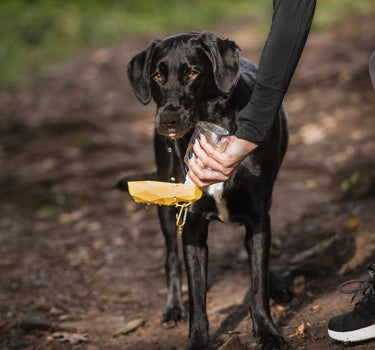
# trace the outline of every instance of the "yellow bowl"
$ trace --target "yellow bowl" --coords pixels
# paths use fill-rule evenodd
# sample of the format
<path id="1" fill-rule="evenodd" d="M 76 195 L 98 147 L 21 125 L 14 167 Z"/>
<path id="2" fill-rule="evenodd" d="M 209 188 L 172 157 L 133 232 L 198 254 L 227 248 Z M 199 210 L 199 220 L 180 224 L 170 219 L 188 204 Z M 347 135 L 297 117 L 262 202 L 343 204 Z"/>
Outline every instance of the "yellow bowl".
<path id="1" fill-rule="evenodd" d="M 202 190 L 196 184 L 189 184 L 175 183 L 152 181 L 134 181 L 132 182 L 128 182 L 128 186 L 129 192 L 135 201 L 138 202 L 150 204 L 167 205 L 175 205 L 184 202 L 192 202 L 201 198 L 202 194 Z"/>

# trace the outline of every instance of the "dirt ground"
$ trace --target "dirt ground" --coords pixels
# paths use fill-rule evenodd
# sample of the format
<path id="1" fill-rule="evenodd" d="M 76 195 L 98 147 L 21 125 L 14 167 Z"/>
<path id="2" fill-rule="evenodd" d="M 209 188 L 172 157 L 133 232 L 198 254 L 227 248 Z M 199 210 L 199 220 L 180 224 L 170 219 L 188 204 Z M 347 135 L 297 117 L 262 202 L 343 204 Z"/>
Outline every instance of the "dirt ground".
<path id="1" fill-rule="evenodd" d="M 154 169 L 152 143 L 154 106 L 143 107 L 133 96 L 125 74 L 125 66 L 132 56 L 146 46 L 152 38 L 137 38 L 114 47 L 97 50 L 70 61 L 46 67 L 41 80 L 28 88 L 0 93 L 0 350 L 70 349 L 109 350 L 183 349 L 187 338 L 187 324 L 183 323 L 172 329 L 162 329 L 160 320 L 166 295 L 164 271 L 164 246 L 155 208 L 135 204 L 128 195 L 110 188 L 125 175 Z M 272 212 L 273 238 L 271 267 L 295 292 L 295 298 L 288 305 L 277 305 L 271 300 L 273 319 L 295 349 L 342 349 L 342 345 L 334 343 L 327 337 L 327 321 L 334 315 L 351 310 L 350 297 L 339 293 L 336 286 L 348 279 L 365 277 L 367 264 L 375 261 L 374 211 L 375 147 L 375 97 L 368 74 L 368 60 L 374 48 L 373 34 L 375 30 L 372 18 L 364 16 L 329 31 L 312 33 L 286 99 L 291 133 L 289 149 L 275 188 Z M 214 222 L 210 228 L 209 290 L 207 304 L 213 349 L 218 349 L 228 338 L 237 336 L 250 349 L 256 348 L 247 306 L 249 279 L 242 230 Z M 264 38 L 249 21 L 222 26 L 217 32 L 236 41 L 242 48 L 243 55 L 258 61 Z M 375 349 L 374 343 L 362 343 L 356 349 Z M 187 287 L 184 281 L 184 297 L 187 304 Z"/>

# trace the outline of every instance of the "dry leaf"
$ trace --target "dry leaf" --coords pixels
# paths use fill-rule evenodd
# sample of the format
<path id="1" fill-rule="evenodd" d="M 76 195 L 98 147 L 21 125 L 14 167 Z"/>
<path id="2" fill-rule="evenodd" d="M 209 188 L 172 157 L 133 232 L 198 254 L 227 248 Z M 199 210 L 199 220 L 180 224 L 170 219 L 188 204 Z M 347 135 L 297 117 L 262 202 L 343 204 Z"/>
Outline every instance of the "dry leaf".
<path id="1" fill-rule="evenodd" d="M 125 325 L 114 332 L 113 335 L 114 337 L 122 334 L 123 335 L 127 334 L 131 332 L 144 325 L 145 321 L 142 319 L 136 319 L 129 322 Z"/>
<path id="2" fill-rule="evenodd" d="M 52 334 L 53 339 L 57 339 L 61 342 L 68 342 L 71 344 L 77 344 L 81 342 L 85 342 L 89 341 L 88 334 L 66 333 L 68 332 L 56 332 Z"/>
<path id="3" fill-rule="evenodd" d="M 306 326 L 305 322 L 302 322 L 298 327 L 295 332 L 296 335 L 304 335 L 304 332 L 306 328 Z"/>
<path id="4" fill-rule="evenodd" d="M 358 228 L 359 224 L 359 222 L 357 218 L 354 218 L 350 220 L 348 224 L 349 226 L 349 228 L 353 230 Z"/>
<path id="5" fill-rule="evenodd" d="M 247 347 L 243 344 L 242 344 L 238 335 L 232 335 L 234 336 L 230 336 L 230 338 L 218 349 L 221 350 L 245 350 Z"/>

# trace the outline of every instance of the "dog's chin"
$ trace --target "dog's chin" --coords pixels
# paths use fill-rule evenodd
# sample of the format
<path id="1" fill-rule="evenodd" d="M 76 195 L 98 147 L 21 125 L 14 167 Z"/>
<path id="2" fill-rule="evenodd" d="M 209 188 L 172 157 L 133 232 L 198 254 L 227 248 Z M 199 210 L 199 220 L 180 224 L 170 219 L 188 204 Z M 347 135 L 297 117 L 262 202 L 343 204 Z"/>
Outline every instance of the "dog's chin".
<path id="1" fill-rule="evenodd" d="M 161 135 L 166 136 L 174 140 L 175 139 L 179 139 L 183 137 L 185 135 L 190 131 L 190 127 L 189 129 L 179 130 L 158 130 L 158 133 Z"/>

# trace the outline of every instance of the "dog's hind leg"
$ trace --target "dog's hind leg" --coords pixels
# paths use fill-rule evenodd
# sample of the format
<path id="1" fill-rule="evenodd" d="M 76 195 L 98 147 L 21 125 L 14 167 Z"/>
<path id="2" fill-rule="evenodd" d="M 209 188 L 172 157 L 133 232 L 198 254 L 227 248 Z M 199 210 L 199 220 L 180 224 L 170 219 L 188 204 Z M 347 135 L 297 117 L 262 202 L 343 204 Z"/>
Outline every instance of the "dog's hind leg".
<path id="1" fill-rule="evenodd" d="M 246 224 L 246 231 L 245 246 L 248 252 L 251 278 L 251 288 L 250 311 L 252 317 L 254 334 L 258 345 L 258 349 L 266 350 L 275 349 L 291 349 L 288 344 L 273 324 L 270 314 L 269 299 L 268 292 L 269 254 L 271 233 L 270 226 L 270 218 L 267 213 L 262 223 L 258 225 Z"/>
<path id="2" fill-rule="evenodd" d="M 163 313 L 162 322 L 163 327 L 168 328 L 176 326 L 177 322 L 186 320 L 186 312 L 182 302 L 181 291 L 181 266 L 178 254 L 178 250 L 176 232 L 176 210 L 174 207 L 160 206 L 158 208 L 158 213 L 160 221 L 166 244 L 166 249 L 167 251 L 165 265 L 167 284 L 167 298 L 165 308 Z"/>
<path id="3" fill-rule="evenodd" d="M 188 219 L 184 228 L 183 237 L 183 246 L 184 256 L 189 288 L 189 338 L 186 350 L 205 350 L 209 348 L 208 319 L 206 311 L 207 275 L 208 254 L 207 239 L 208 225 L 209 221 L 198 214 L 189 213 Z"/>
<path id="4" fill-rule="evenodd" d="M 279 304 L 286 303 L 290 302 L 293 298 L 294 297 L 294 293 L 278 279 L 272 271 L 270 271 L 269 276 L 269 286 L 270 298 L 274 300 L 275 302 Z"/>

